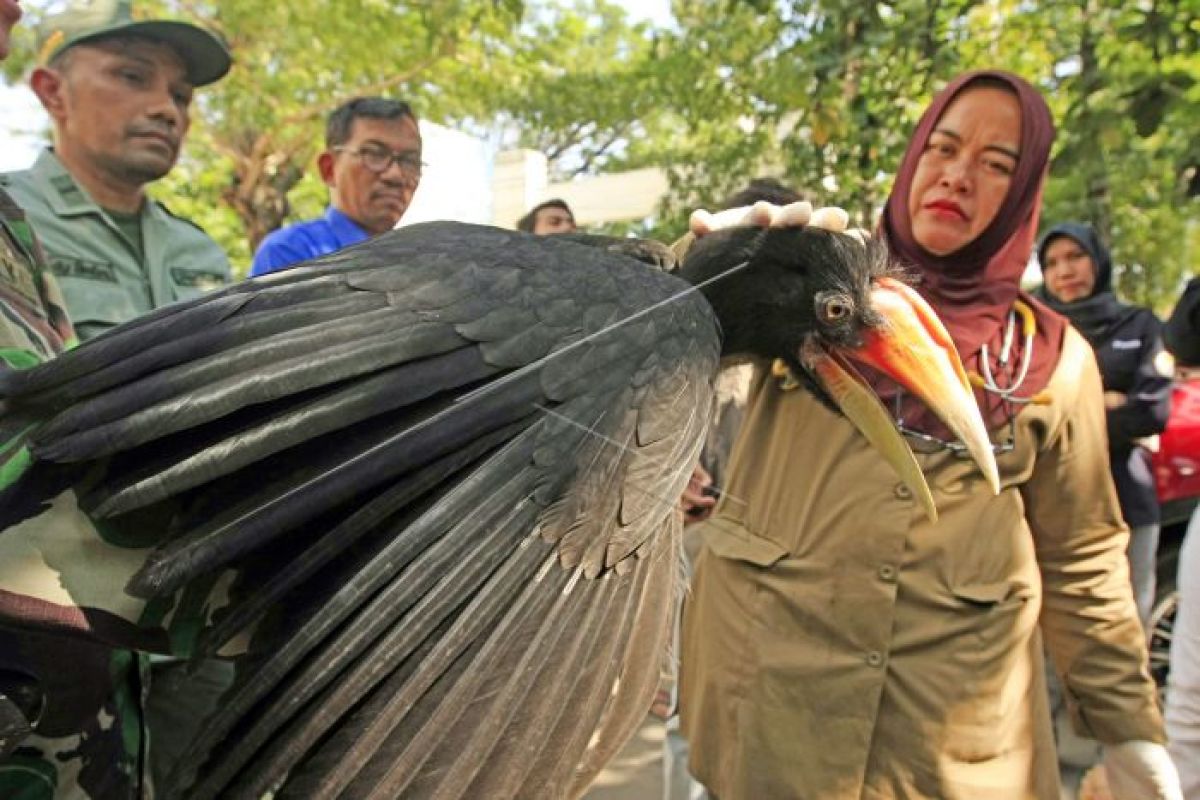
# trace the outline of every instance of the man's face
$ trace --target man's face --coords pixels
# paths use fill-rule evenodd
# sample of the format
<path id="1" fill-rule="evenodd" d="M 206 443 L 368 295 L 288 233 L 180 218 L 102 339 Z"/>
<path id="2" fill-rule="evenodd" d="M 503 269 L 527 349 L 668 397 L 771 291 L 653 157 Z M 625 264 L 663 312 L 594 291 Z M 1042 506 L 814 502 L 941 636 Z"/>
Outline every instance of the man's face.
<path id="1" fill-rule="evenodd" d="M 42 70 L 50 75 L 41 83 L 40 97 L 55 121 L 56 145 L 96 169 L 128 184 L 143 184 L 162 178 L 174 166 L 190 124 L 189 108 L 193 92 L 181 58 L 167 45 L 142 39 L 126 38 L 74 46 L 67 51 L 59 64 Z"/>
<path id="2" fill-rule="evenodd" d="M 0 60 L 6 58 L 9 52 L 11 30 L 21 17 L 22 13 L 18 0 L 0 0 Z"/>
<path id="3" fill-rule="evenodd" d="M 565 233 L 574 233 L 577 229 L 573 216 L 563 208 L 551 206 L 539 210 L 535 217 L 532 232 L 536 235 L 558 234 Z"/>
<path id="4" fill-rule="evenodd" d="M 418 127 L 414 119 L 406 116 L 398 119 L 357 118 L 352 122 L 350 139 L 334 151 L 322 154 L 320 164 L 322 176 L 331 189 L 333 205 L 360 225 L 372 235 L 378 235 L 394 228 L 409 206 L 420 180 L 422 143 Z M 387 155 L 392 157 L 380 168 L 374 162 L 383 160 Z"/>

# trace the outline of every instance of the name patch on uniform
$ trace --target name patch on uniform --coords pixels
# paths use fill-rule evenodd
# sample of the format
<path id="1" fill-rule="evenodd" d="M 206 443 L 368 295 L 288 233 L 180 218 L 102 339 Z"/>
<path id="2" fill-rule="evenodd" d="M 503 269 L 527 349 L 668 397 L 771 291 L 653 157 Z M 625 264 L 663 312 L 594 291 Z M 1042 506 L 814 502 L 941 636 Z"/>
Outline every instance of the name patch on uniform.
<path id="1" fill-rule="evenodd" d="M 178 286 L 206 291 L 218 289 L 225 285 L 224 277 L 219 274 L 188 269 L 172 268 L 170 272 L 172 281 Z"/>
<path id="2" fill-rule="evenodd" d="M 1126 340 L 1114 339 L 1111 343 L 1113 349 L 1120 350 L 1127 350 L 1140 348 L 1142 344 L 1142 340 Z"/>
<path id="3" fill-rule="evenodd" d="M 86 279 L 116 284 L 118 281 L 115 266 L 110 263 L 77 258 L 55 257 L 51 259 L 51 268 L 53 272 L 62 277 L 68 277 Z"/>

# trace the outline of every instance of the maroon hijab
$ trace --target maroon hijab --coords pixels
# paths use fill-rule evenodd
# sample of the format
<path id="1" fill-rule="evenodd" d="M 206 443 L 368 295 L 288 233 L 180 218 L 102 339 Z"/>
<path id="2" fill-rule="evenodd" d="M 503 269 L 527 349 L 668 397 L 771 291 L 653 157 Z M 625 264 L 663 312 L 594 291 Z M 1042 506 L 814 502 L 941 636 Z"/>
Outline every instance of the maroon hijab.
<path id="1" fill-rule="evenodd" d="M 1020 289 L 1020 281 L 1033 250 L 1039 219 L 1042 190 L 1055 131 L 1050 112 L 1040 93 L 1022 79 L 1005 71 L 986 70 L 967 73 L 955 79 L 935 97 L 919 122 L 905 154 L 881 222 L 882 233 L 893 255 L 921 276 L 917 289 L 931 303 L 949 332 L 968 372 L 982 373 L 980 361 L 982 347 L 987 344 L 991 368 L 1000 387 L 1006 387 L 1025 357 L 1019 322 L 1009 366 L 1001 369 L 998 359 L 1008 314 L 1018 297 L 1034 309 L 1037 325 L 1029 371 L 1017 394 L 1024 397 L 1035 395 L 1046 386 L 1061 354 L 1066 321 Z M 925 250 L 913 237 L 908 200 L 917 165 L 935 125 L 959 92 L 979 81 L 1007 86 L 1017 97 L 1021 111 L 1020 154 L 1008 192 L 994 219 L 978 237 L 954 253 L 939 257 Z M 1024 406 L 1007 402 L 992 392 L 977 391 L 976 395 L 989 430 L 1005 423 Z M 922 404 L 910 398 L 901 412 L 905 422 L 930 433 L 941 434 L 946 430 Z"/>

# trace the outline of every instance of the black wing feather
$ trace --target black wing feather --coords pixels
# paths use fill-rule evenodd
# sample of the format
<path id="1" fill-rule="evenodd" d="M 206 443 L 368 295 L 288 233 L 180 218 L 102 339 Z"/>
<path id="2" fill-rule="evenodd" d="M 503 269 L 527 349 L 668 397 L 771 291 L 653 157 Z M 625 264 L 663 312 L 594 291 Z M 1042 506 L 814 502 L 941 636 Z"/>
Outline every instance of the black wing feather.
<path id="1" fill-rule="evenodd" d="M 66 462 L 91 476 L 75 488 L 92 512 L 115 520 L 151 511 L 173 519 L 129 589 L 146 597 L 196 596 L 232 569 L 231 605 L 214 616 L 199 649 L 209 654 L 243 631 L 255 631 L 237 680 L 167 789 L 193 797 L 368 797 L 547 797 L 576 795 L 643 715 L 659 671 L 677 579 L 678 520 L 674 505 L 699 449 L 718 351 L 717 326 L 706 303 L 681 282 L 622 256 L 573 243 L 448 222 L 412 227 L 303 267 L 147 316 L 36 370 L 0 373 L 0 392 L 11 418 L 43 415 L 32 442 L 38 462 L 18 489 L 52 492 Z"/>

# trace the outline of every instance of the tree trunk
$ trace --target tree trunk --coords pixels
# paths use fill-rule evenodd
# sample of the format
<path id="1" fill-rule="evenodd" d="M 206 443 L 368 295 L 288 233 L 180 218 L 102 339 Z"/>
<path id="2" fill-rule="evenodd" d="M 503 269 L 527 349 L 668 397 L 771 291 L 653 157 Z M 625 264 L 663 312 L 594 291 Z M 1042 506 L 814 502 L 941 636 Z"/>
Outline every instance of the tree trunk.
<path id="1" fill-rule="evenodd" d="M 287 194 L 303 178 L 303 170 L 297 165 L 294 149 L 279 146 L 269 134 L 259 134 L 253 140 L 252 146 L 231 148 L 236 153 L 234 181 L 222 192 L 222 199 L 234 209 L 244 226 L 251 252 L 255 251 L 263 239 L 271 232 L 280 227 L 290 212 Z"/>
<path id="2" fill-rule="evenodd" d="M 1101 133 L 1105 122 L 1095 119 L 1089 98 L 1103 88 L 1104 78 L 1096 48 L 1098 31 L 1093 29 L 1093 21 L 1099 19 L 1103 12 L 1093 0 L 1081 0 L 1080 74 L 1079 83 L 1081 94 L 1081 130 Z M 1085 208 L 1087 208 L 1089 220 L 1106 243 L 1112 241 L 1112 225 L 1111 200 L 1107 162 L 1101 147 L 1096 146 L 1093 157 L 1087 160 Z"/>

